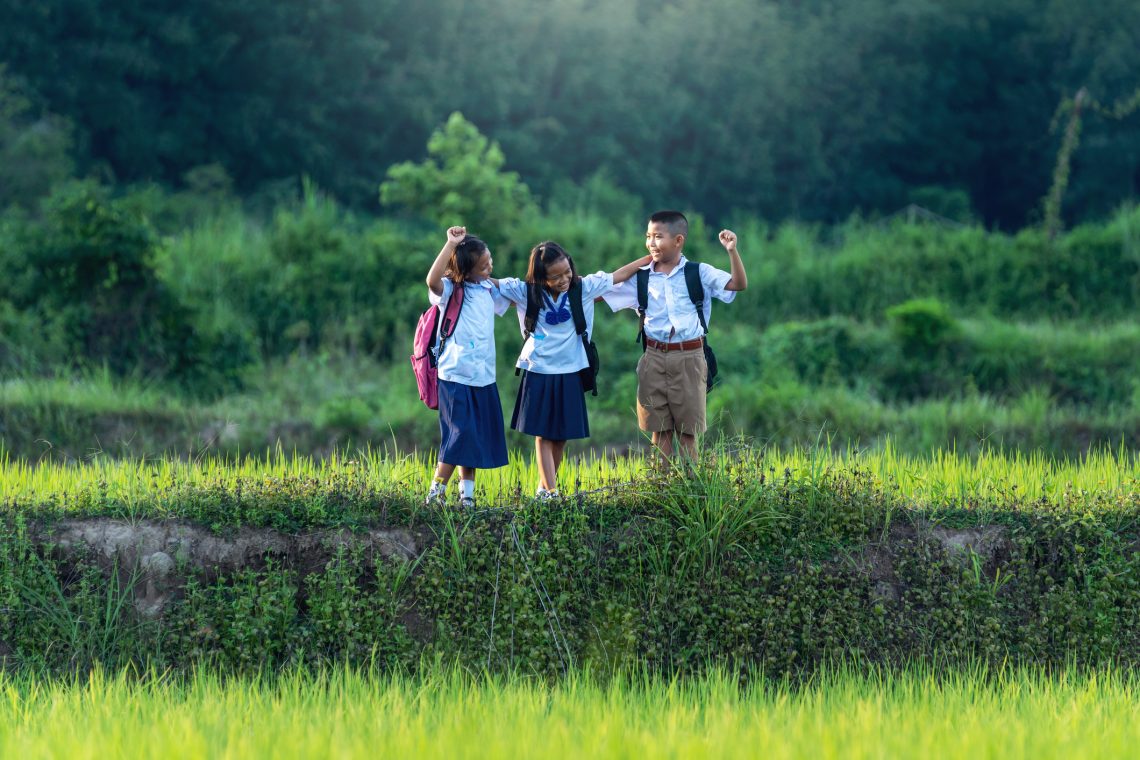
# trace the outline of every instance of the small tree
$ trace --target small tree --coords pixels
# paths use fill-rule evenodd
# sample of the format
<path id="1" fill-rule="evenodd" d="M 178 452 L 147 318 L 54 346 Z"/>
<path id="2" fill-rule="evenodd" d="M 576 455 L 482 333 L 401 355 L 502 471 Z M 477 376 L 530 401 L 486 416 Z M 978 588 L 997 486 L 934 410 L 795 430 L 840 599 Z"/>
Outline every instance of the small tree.
<path id="1" fill-rule="evenodd" d="M 380 185 L 380 201 L 386 205 L 400 205 L 440 225 L 463 224 L 477 234 L 501 238 L 534 206 L 530 191 L 515 172 L 501 171 L 506 159 L 497 142 L 490 141 L 459 113 L 455 112 L 449 118 L 445 126 L 432 134 L 427 147 L 429 158 L 421 163 L 404 162 L 389 168 L 386 181 Z"/>

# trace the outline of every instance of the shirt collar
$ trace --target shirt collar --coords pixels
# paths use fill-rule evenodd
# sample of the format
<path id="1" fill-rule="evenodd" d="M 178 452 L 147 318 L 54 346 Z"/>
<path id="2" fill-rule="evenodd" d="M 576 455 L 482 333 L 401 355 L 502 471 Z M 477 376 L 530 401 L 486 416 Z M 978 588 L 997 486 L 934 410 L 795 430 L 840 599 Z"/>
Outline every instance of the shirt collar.
<path id="1" fill-rule="evenodd" d="M 682 253 L 680 258 L 677 263 L 669 274 L 662 276 L 671 277 L 679 271 L 683 271 L 684 267 L 687 262 L 686 256 Z M 662 274 L 654 269 L 654 262 L 652 261 L 640 268 L 647 270 L 652 274 Z"/>

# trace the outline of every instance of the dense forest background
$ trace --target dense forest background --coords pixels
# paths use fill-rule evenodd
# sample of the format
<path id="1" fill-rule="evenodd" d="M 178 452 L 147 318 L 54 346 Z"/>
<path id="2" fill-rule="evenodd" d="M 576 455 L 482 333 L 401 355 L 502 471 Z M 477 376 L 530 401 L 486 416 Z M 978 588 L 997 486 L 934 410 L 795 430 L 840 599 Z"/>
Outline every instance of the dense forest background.
<path id="1" fill-rule="evenodd" d="M 464 223 L 491 242 L 499 275 L 522 275 L 528 250 L 543 238 L 563 242 L 585 272 L 617 267 L 640 254 L 646 213 L 662 207 L 683 208 L 694 222 L 686 254 L 727 267 L 713 233 L 726 224 L 738 231 L 751 285 L 733 305 L 714 309 L 712 329 L 724 380 L 709 398 L 716 432 L 777 444 L 892 445 L 911 451 L 1002 445 L 1075 455 L 1094 447 L 1140 444 L 1140 3 L 947 0 L 591 2 L 320 0 L 0 2 L 0 450 L 30 458 L 262 451 L 275 446 L 317 453 L 366 444 L 428 449 L 436 440 L 436 416 L 418 404 L 407 359 L 415 318 L 426 305 L 422 279 L 449 223 Z M 596 330 L 604 361 L 601 396 L 589 401 L 595 446 L 639 446 L 633 414 L 634 319 L 605 312 Z M 510 408 L 518 327 L 505 318 L 498 325 L 500 392 Z"/>
<path id="2" fill-rule="evenodd" d="M 1013 230 L 1038 219 L 1062 135 L 1052 122 L 1059 106 L 1083 87 L 1102 109 L 1089 108 L 1065 204 L 1070 221 L 1101 217 L 1140 191 L 1140 132 L 1134 120 L 1112 118 L 1112 107 L 1134 95 L 1140 73 L 1140 5 L 1129 0 L 933 0 L 833 2 L 818 0 L 658 0 L 524 2 L 520 0 L 200 0 L 196 2 L 97 0 L 0 1 L 0 61 L 29 101 L 33 129 L 55 131 L 79 173 L 116 183 L 155 182 L 181 188 L 194 168 L 220 164 L 240 194 L 271 193 L 303 174 L 354 208 L 375 209 L 377 181 L 392 163 L 422 158 L 427 135 L 456 110 L 501 145 L 510 165 L 542 197 L 564 182 L 582 183 L 598 173 L 653 205 L 696 208 L 715 220 L 741 208 L 765 218 L 835 222 L 857 212 L 891 212 L 913 200 L 948 216 Z M 7 136 L 0 180 L 10 200 L 37 169 L 13 158 Z"/>

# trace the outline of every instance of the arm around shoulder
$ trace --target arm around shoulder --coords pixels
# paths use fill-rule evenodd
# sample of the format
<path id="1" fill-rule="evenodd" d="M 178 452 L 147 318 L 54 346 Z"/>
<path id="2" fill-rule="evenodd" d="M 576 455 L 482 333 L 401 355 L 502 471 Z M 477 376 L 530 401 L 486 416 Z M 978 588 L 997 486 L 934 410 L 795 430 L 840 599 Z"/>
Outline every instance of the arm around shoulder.
<path id="1" fill-rule="evenodd" d="M 648 264 L 651 260 L 651 256 L 646 255 L 629 263 L 614 271 L 613 276 L 613 283 L 616 285 L 626 281 L 633 277 L 640 268 Z"/>
<path id="2" fill-rule="evenodd" d="M 501 296 L 506 299 L 515 304 L 521 304 L 525 306 L 527 298 L 527 286 L 525 281 L 512 277 L 498 279 L 495 283 Z"/>

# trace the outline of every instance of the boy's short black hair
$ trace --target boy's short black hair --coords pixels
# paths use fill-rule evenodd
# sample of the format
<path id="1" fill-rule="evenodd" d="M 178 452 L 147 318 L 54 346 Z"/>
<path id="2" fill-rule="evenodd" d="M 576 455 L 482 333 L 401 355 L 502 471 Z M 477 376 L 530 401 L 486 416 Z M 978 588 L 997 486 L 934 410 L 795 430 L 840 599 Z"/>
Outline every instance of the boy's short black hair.
<path id="1" fill-rule="evenodd" d="M 688 224 L 687 219 L 682 212 L 674 210 L 664 210 L 653 213 L 649 218 L 649 223 L 657 223 L 664 224 L 669 227 L 670 233 L 684 235 L 687 239 L 688 229 Z"/>

